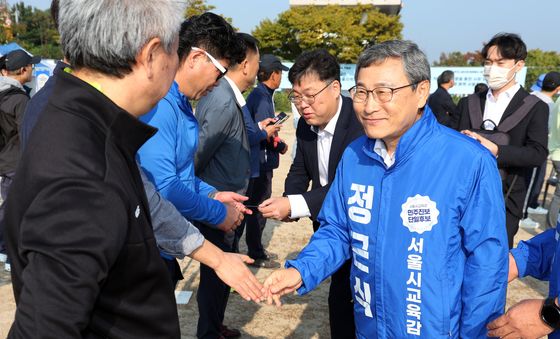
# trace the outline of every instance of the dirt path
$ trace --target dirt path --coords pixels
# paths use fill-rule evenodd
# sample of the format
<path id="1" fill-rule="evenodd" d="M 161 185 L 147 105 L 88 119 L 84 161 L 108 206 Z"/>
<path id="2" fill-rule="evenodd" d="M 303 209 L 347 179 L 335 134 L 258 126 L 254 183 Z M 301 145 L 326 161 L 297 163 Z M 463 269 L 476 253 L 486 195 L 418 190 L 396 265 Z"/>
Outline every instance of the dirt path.
<path id="1" fill-rule="evenodd" d="M 241 329 L 244 338 L 329 338 L 329 331 L 327 305 L 328 283 L 324 282 L 316 290 L 305 296 L 288 296 L 283 299 L 285 305 L 281 309 L 271 306 L 254 304 L 245 301 L 236 294 L 231 294 L 226 313 L 225 325 Z M 264 241 L 269 251 L 277 253 L 282 261 L 293 258 L 308 241 L 313 231 L 310 220 L 301 220 L 293 223 L 284 223 L 269 221 L 265 230 Z M 5 338 L 14 316 L 15 306 L 9 277 L 0 263 L 0 338 Z M 530 298 L 542 298 L 547 292 L 548 284 L 529 278 L 511 283 L 508 292 L 508 306 L 523 299 Z M 177 305 L 181 324 L 182 338 L 195 338 L 197 315 L 196 293 L 187 305 Z M 196 291 L 199 281 L 199 263 L 186 259 L 181 264 L 186 279 L 181 282 L 176 290 Z M 291 161 L 291 150 L 282 158 L 280 167 L 274 174 L 273 195 L 281 195 L 283 188 L 283 183 Z M 291 119 L 285 125 L 280 135 L 292 145 L 294 137 L 294 130 Z M 252 269 L 259 279 L 264 279 L 271 271 L 266 269 Z M 528 239 L 533 235 L 521 230 L 516 239 Z M 242 241 L 242 252 L 246 249 L 244 241 Z M 544 218 L 535 217 L 542 223 Z"/>

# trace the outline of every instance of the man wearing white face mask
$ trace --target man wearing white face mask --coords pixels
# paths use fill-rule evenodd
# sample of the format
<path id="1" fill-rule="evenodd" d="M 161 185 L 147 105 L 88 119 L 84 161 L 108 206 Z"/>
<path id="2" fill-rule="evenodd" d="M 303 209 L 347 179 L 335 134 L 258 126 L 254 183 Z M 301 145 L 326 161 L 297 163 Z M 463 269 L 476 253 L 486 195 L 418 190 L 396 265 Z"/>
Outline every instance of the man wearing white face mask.
<path id="1" fill-rule="evenodd" d="M 462 100 L 458 108 L 460 118 L 458 126 L 459 130 L 479 141 L 497 158 L 497 164 L 502 173 L 503 191 L 506 199 L 506 223 L 509 246 L 513 247 L 513 238 L 519 228 L 519 221 L 523 216 L 523 208 L 527 187 L 525 180 L 525 172 L 533 167 L 539 166 L 547 157 L 548 109 L 546 104 L 530 94 L 515 81 L 515 74 L 524 67 L 527 54 L 526 45 L 517 34 L 501 33 L 494 36 L 484 47 L 481 53 L 484 59 L 484 75 L 489 87 L 488 91 L 469 96 L 468 100 Z M 508 140 L 499 144 L 483 136 L 481 132 L 486 134 L 491 133 L 502 132 Z"/>

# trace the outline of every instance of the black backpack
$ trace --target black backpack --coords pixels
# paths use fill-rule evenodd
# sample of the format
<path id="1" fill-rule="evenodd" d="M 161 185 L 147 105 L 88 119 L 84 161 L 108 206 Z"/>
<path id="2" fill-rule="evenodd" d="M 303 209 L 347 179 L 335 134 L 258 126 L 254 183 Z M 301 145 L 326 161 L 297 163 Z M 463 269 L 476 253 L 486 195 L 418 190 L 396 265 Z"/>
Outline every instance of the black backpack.
<path id="1" fill-rule="evenodd" d="M 536 104 L 541 100 L 533 95 L 528 95 L 523 99 L 523 103 L 516 111 L 506 118 L 493 129 L 495 130 L 487 130 L 483 129 L 483 113 L 481 109 L 480 98 L 478 94 L 472 94 L 468 96 L 468 106 L 470 122 L 473 128 L 471 130 L 493 142 L 498 145 L 509 145 L 510 139 L 508 132 L 524 119 L 534 106 Z M 508 198 L 517 179 L 517 175 L 515 175 L 505 195 L 505 201 Z M 499 169 L 499 172 L 502 179 L 503 187 L 506 188 L 505 181 L 507 174 L 504 169 Z M 476 127 L 479 129 L 474 129 Z"/>
<path id="2" fill-rule="evenodd" d="M 468 95 L 468 106 L 470 122 L 473 128 L 472 131 L 488 139 L 498 145 L 509 145 L 510 139 L 508 132 L 516 126 L 522 120 L 523 120 L 534 106 L 540 99 L 533 95 L 529 95 L 524 98 L 523 103 L 515 112 L 506 118 L 496 126 L 494 130 L 487 130 L 483 129 L 483 113 L 481 108 L 479 95 L 475 94 Z"/>

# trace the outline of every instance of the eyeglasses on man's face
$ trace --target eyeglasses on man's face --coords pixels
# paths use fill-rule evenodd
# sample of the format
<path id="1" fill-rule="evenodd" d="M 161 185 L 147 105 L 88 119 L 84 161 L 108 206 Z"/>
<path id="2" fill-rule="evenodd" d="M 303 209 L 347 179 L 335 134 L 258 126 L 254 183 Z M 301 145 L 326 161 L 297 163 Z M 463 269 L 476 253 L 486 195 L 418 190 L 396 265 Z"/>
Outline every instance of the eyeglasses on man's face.
<path id="1" fill-rule="evenodd" d="M 417 85 L 420 82 L 417 82 L 394 88 L 388 87 L 379 87 L 369 90 L 362 86 L 357 85 L 353 87 L 349 90 L 351 97 L 354 103 L 363 103 L 367 102 L 370 92 L 374 100 L 378 103 L 386 103 L 391 101 L 393 97 L 395 91 L 408 87 Z"/>
<path id="2" fill-rule="evenodd" d="M 300 95 L 296 93 L 292 90 L 288 96 L 288 99 L 293 103 L 297 105 L 302 103 L 303 102 L 307 103 L 309 105 L 313 104 L 315 102 L 315 98 L 322 92 L 337 80 L 331 80 L 329 83 L 316 93 L 312 95 Z"/>
<path id="3" fill-rule="evenodd" d="M 206 54 L 206 55 L 212 63 L 220 73 L 217 78 L 218 81 L 220 79 L 227 74 L 228 70 L 227 68 L 226 68 L 218 62 L 216 58 L 214 58 L 211 54 L 204 50 L 200 48 L 196 47 L 191 47 L 191 49 L 196 51 L 200 51 Z"/>

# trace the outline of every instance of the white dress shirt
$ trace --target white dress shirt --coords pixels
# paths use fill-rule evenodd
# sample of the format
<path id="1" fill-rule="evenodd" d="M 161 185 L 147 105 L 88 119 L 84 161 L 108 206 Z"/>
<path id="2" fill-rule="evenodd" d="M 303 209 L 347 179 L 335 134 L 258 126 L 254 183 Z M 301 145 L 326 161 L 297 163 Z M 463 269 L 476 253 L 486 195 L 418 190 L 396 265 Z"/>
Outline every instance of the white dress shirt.
<path id="1" fill-rule="evenodd" d="M 394 155 L 390 155 L 387 150 L 386 146 L 383 140 L 379 139 L 376 139 L 374 146 L 374 152 L 380 156 L 383 160 L 387 168 L 391 167 L 394 163 L 395 162 Z"/>
<path id="2" fill-rule="evenodd" d="M 246 101 L 241 92 L 233 80 L 226 76 L 224 76 L 225 79 L 229 84 L 233 91 L 237 102 L 240 107 L 244 107 L 246 105 Z"/>
<path id="3" fill-rule="evenodd" d="M 516 83 L 510 88 L 504 92 L 499 95 L 498 98 L 494 97 L 491 89 L 487 92 L 486 99 L 486 103 L 484 108 L 483 119 L 483 125 L 485 130 L 492 130 L 497 127 L 507 107 L 511 101 L 513 97 L 521 87 L 520 84 Z M 475 129 L 481 128 L 479 126 L 471 126 Z M 491 120 L 491 122 L 486 120 Z"/>
<path id="4" fill-rule="evenodd" d="M 311 130 L 317 134 L 317 154 L 318 158 L 319 180 L 322 187 L 328 184 L 328 167 L 332 142 L 336 127 L 336 125 L 340 115 L 342 104 L 342 97 L 339 97 L 339 103 L 337 111 L 333 118 L 328 122 L 324 129 L 321 129 L 315 126 L 311 126 Z M 309 208 L 305 200 L 302 195 L 287 195 L 290 203 L 291 213 L 290 218 L 294 219 L 311 216 Z"/>

